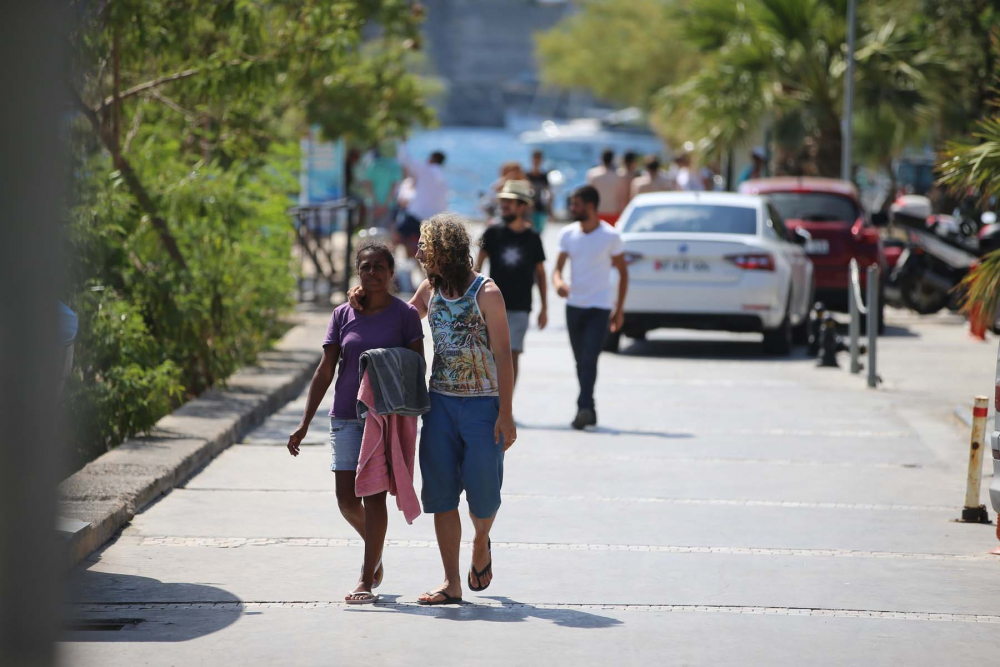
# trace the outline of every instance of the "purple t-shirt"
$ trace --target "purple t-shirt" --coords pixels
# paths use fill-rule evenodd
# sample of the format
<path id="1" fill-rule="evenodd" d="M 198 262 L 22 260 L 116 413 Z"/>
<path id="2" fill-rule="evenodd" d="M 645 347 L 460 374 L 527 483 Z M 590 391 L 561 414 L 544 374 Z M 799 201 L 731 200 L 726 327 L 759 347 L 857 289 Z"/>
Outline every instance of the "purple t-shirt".
<path id="1" fill-rule="evenodd" d="M 394 296 L 389 306 L 377 315 L 368 316 L 357 312 L 346 303 L 336 308 L 332 314 L 323 346 L 335 344 L 340 346 L 340 359 L 334 389 L 334 398 L 329 415 L 341 419 L 357 419 L 357 397 L 360 386 L 359 372 L 360 356 L 368 350 L 379 348 L 406 347 L 424 336 L 418 312 L 414 307 Z"/>

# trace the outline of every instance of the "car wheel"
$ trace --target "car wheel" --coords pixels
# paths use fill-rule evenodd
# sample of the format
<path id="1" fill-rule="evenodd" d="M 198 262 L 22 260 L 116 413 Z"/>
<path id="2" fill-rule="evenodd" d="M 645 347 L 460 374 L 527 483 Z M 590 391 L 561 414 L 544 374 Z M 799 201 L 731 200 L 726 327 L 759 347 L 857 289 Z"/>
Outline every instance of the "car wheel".
<path id="1" fill-rule="evenodd" d="M 786 312 L 782 321 L 778 328 L 774 329 L 765 329 L 763 333 L 763 347 L 765 352 L 771 355 L 780 356 L 784 356 L 791 353 L 793 346 L 793 328 L 791 324 L 788 308 L 786 308 Z"/>
<path id="2" fill-rule="evenodd" d="M 609 332 L 606 339 L 603 350 L 607 352 L 617 353 L 620 348 L 622 333 L 619 331 L 613 333 Z"/>
<path id="3" fill-rule="evenodd" d="M 809 307 L 805 314 L 802 322 L 798 325 L 793 327 L 792 332 L 792 337 L 794 345 L 806 345 L 809 341 L 810 313 L 812 305 L 815 301 L 815 285 L 813 282 L 809 293 L 810 297 L 808 301 Z"/>

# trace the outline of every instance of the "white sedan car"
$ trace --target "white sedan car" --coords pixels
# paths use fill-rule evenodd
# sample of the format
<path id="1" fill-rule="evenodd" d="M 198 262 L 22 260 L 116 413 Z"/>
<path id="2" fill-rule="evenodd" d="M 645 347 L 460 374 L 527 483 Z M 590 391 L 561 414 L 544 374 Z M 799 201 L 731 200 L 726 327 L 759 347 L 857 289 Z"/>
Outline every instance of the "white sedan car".
<path id="1" fill-rule="evenodd" d="M 624 310 L 624 336 L 642 339 L 648 331 L 660 328 L 679 328 L 763 333 L 764 350 L 773 354 L 789 354 L 794 340 L 805 339 L 814 288 L 813 266 L 803 248 L 809 233 L 788 231 L 777 211 L 760 196 L 707 192 L 666 192 L 642 194 L 634 198 L 622 214 L 618 227 L 623 237 L 630 282 Z M 608 349 L 616 350 L 620 343 L 621 332 L 609 338 Z"/>

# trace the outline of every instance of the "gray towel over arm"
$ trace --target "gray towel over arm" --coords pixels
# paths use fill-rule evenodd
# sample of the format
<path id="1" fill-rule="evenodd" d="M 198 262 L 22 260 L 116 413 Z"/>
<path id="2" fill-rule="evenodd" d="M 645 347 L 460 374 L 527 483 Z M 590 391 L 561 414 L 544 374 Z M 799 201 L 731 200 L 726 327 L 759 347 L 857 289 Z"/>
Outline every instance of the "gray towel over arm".
<path id="1" fill-rule="evenodd" d="M 430 410 L 430 402 L 426 382 L 426 362 L 423 356 L 407 348 L 377 348 L 363 353 L 360 358 L 359 371 L 362 380 L 367 369 L 373 391 L 376 411 L 381 415 L 421 416 Z M 359 413 L 363 410 L 363 406 L 359 405 Z"/>

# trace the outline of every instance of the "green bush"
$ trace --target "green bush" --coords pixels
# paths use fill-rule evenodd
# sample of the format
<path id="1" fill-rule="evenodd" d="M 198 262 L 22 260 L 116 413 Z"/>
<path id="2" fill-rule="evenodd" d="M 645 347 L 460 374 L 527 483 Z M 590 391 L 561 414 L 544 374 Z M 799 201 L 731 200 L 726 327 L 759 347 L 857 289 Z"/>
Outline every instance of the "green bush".
<path id="1" fill-rule="evenodd" d="M 294 284 L 291 262 L 292 229 L 286 210 L 296 184 L 290 173 L 298 149 L 274 144 L 266 160 L 252 167 L 199 165 L 194 169 L 169 157 L 170 146 L 152 140 L 132 161 L 165 204 L 164 213 L 187 259 L 187 271 L 181 270 L 166 257 L 154 232 L 106 158 L 95 158 L 81 170 L 69 234 L 75 292 L 68 301 L 81 319 L 74 373 L 67 385 L 66 399 L 79 458 L 84 461 L 147 429 L 174 406 L 228 376 L 240 366 L 249 363 L 281 333 L 281 317 L 290 309 Z"/>

